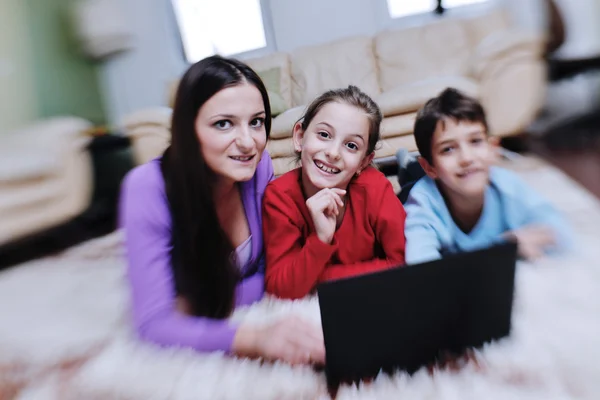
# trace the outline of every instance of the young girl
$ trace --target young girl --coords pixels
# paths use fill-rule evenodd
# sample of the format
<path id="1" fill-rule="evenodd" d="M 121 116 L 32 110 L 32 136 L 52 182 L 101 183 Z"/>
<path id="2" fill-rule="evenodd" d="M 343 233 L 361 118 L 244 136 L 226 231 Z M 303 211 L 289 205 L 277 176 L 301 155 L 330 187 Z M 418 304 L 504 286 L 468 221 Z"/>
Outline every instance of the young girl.
<path id="1" fill-rule="evenodd" d="M 227 319 L 237 305 L 249 304 L 260 299 L 264 291 L 261 203 L 265 187 L 274 175 L 271 160 L 264 150 L 269 133 L 271 116 L 267 91 L 257 74 L 239 61 L 213 56 L 190 66 L 180 82 L 173 111 L 171 145 L 161 157 L 131 171 L 123 183 L 120 206 L 120 225 L 124 228 L 128 262 L 128 275 L 132 293 L 133 317 L 138 333 L 143 339 L 165 346 L 190 347 L 202 352 L 221 351 L 244 356 L 277 359 L 292 363 L 324 362 L 324 347 L 322 333 L 318 328 L 295 317 L 289 317 L 267 324 L 232 323 Z"/>
<path id="2" fill-rule="evenodd" d="M 405 244 L 404 229 L 405 212 L 386 177 L 370 165 L 380 134 L 381 113 L 375 102 L 353 85 L 344 89 L 328 91 L 316 99 L 308 108 L 305 115 L 293 128 L 294 147 L 300 157 L 301 167 L 287 173 L 268 184 L 263 200 L 263 226 L 266 254 L 266 270 L 265 279 L 267 292 L 283 298 L 300 298 L 310 293 L 319 282 L 352 276 L 403 265 Z"/>

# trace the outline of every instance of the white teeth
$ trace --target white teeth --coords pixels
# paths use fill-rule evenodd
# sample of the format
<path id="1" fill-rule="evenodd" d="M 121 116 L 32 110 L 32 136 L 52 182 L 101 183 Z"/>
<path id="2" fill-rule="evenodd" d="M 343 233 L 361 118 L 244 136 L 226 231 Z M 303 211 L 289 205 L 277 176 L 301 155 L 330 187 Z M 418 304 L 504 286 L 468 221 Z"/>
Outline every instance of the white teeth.
<path id="1" fill-rule="evenodd" d="M 462 178 L 463 177 L 469 176 L 470 175 L 476 172 L 479 172 L 476 170 L 471 170 L 463 172 L 457 175 Z"/>
<path id="2" fill-rule="evenodd" d="M 320 162 L 319 161 L 315 161 L 315 165 L 320 169 L 328 173 L 332 174 L 336 174 L 340 172 L 340 170 L 336 168 L 331 168 L 326 166 Z"/>
<path id="3" fill-rule="evenodd" d="M 244 157 L 240 156 L 233 156 L 229 158 L 231 158 L 235 160 L 242 161 L 248 161 L 252 159 L 254 157 L 252 156 L 248 156 Z"/>

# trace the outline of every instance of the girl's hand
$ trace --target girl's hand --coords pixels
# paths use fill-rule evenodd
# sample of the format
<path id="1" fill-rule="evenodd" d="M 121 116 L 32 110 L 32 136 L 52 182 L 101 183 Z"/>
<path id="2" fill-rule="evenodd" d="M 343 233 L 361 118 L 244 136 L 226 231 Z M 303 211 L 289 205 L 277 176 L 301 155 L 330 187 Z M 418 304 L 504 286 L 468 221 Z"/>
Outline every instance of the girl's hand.
<path id="1" fill-rule="evenodd" d="M 342 198 L 346 193 L 346 190 L 335 188 L 326 188 L 321 190 L 307 200 L 306 204 L 312 218 L 318 238 L 325 243 L 330 244 L 336 229 L 337 220 L 340 210 L 344 205 Z"/>
<path id="2" fill-rule="evenodd" d="M 322 331 L 316 326 L 296 316 L 290 316 L 269 324 L 260 326 L 254 325 L 241 325 L 234 339 L 234 350 L 239 354 L 262 358 L 272 361 L 278 360 L 295 365 L 300 364 L 324 364 L 325 356 L 324 341 Z"/>
<path id="3" fill-rule="evenodd" d="M 535 225 L 528 225 L 518 229 L 507 233 L 505 236 L 510 239 L 511 238 L 517 242 L 519 256 L 531 261 L 541 258 L 547 248 L 555 245 L 556 241 L 554 233 L 551 229 L 545 226 Z"/>

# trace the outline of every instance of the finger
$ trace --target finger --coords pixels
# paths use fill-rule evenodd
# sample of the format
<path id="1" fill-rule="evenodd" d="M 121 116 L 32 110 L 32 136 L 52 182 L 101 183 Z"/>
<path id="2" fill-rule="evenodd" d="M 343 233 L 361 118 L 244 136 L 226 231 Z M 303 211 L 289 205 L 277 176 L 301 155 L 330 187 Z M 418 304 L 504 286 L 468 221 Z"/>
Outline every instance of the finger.
<path id="1" fill-rule="evenodd" d="M 308 199 L 307 198 L 307 203 L 309 202 L 316 203 L 320 200 L 324 198 L 328 197 L 329 189 L 323 189 L 321 190 L 312 196 Z"/>
<path id="2" fill-rule="evenodd" d="M 295 329 L 302 333 L 304 335 L 311 338 L 322 342 L 324 339 L 323 332 L 320 326 L 305 319 L 298 316 L 295 321 L 296 324 Z"/>
<path id="3" fill-rule="evenodd" d="M 339 207 L 343 207 L 344 205 L 343 198 L 340 194 L 333 191 L 333 188 L 329 193 L 328 195 L 336 202 Z"/>
<path id="4" fill-rule="evenodd" d="M 346 190 L 337 188 L 331 188 L 330 191 L 340 196 L 345 196 L 346 192 Z"/>
<path id="5" fill-rule="evenodd" d="M 289 336 L 289 340 L 291 345 L 297 348 L 302 352 L 310 355 L 311 360 L 323 363 L 325 355 L 324 342 L 322 335 L 319 335 L 316 330 L 298 329 Z"/>
<path id="6" fill-rule="evenodd" d="M 339 215 L 339 208 L 337 204 L 333 198 L 329 198 L 328 200 L 329 200 L 328 206 L 327 208 L 329 215 L 333 215 L 335 216 Z"/>

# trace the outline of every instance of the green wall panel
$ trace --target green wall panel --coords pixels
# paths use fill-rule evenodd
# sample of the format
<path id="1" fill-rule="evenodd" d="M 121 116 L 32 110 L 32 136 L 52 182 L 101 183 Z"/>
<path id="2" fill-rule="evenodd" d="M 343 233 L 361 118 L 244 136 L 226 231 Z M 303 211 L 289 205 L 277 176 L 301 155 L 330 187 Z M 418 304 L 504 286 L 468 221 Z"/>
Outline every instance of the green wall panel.
<path id="1" fill-rule="evenodd" d="M 73 0 L 24 0 L 27 6 L 28 22 L 33 52 L 33 69 L 39 113 L 41 118 L 59 115 L 74 115 L 85 118 L 97 124 L 105 123 L 105 112 L 103 108 L 99 82 L 99 66 L 81 55 L 70 31 L 70 25 L 68 15 L 68 8 Z"/>

